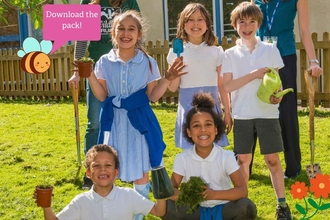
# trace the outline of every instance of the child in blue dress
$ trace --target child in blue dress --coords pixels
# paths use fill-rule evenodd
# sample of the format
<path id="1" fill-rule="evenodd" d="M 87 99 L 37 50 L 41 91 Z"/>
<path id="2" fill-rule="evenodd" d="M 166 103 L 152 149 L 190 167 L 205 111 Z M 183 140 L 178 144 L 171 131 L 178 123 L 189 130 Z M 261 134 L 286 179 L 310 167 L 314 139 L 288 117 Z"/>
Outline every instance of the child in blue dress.
<path id="1" fill-rule="evenodd" d="M 89 55 L 96 63 L 101 56 L 109 52 L 113 46 L 111 40 L 110 32 L 112 21 L 115 15 L 127 10 L 133 10 L 140 11 L 139 5 L 136 0 L 80 0 L 80 4 L 99 4 L 101 8 L 100 27 L 101 37 L 99 41 L 77 41 L 75 45 L 74 52 L 74 59 L 77 60 L 85 56 L 86 50 L 87 49 Z M 97 99 L 92 92 L 89 83 L 87 79 L 86 84 L 86 95 L 87 117 L 87 123 L 86 130 L 84 138 L 84 154 L 86 154 L 89 149 L 97 143 L 99 130 L 99 118 L 100 110 L 102 106 L 102 102 Z M 72 77 L 68 80 L 70 87 L 73 82 L 77 88 L 79 84 L 80 79 L 78 71 L 74 70 Z M 92 185 L 92 181 L 84 175 L 82 189 L 90 189 Z"/>
<path id="2" fill-rule="evenodd" d="M 163 95 L 172 80 L 185 73 L 181 72 L 184 67 L 183 62 L 178 58 L 168 71 L 166 71 L 165 77 L 161 79 L 158 84 L 157 81 L 160 77 L 159 69 L 155 60 L 148 56 L 146 51 L 142 45 L 142 41 L 144 23 L 139 13 L 133 10 L 129 10 L 116 16 L 114 20 L 111 32 L 114 48 L 107 54 L 103 55 L 95 65 L 94 73 L 88 79 L 94 94 L 99 100 L 104 101 L 100 115 L 100 128 L 99 143 L 104 143 L 112 146 L 118 151 L 120 164 L 120 169 L 119 178 L 123 181 L 134 181 L 134 189 L 147 198 L 150 190 L 148 172 L 151 168 L 159 166 L 162 161 L 162 155 L 165 148 L 165 144 L 162 139 L 162 132 L 155 116 L 149 104 L 150 101 L 155 102 Z"/>
<path id="3" fill-rule="evenodd" d="M 176 37 L 182 39 L 184 43 L 184 50 L 181 58 L 187 67 L 183 70 L 188 73 L 173 81 L 168 89 L 173 92 L 179 88 L 179 99 L 175 130 L 175 143 L 177 147 L 184 149 L 190 149 L 193 145 L 186 141 L 183 135 L 182 125 L 184 124 L 186 112 L 190 110 L 190 105 L 193 95 L 199 91 L 210 92 L 215 100 L 215 111 L 222 116 L 221 101 L 224 108 L 224 120 L 227 129 L 226 133 L 230 132 L 232 125 L 229 96 L 224 90 L 222 84 L 222 77 L 220 77 L 220 72 L 222 61 L 224 54 L 222 47 L 218 47 L 214 46 L 216 39 L 211 26 L 211 18 L 205 7 L 199 3 L 190 3 L 182 11 L 178 20 L 177 31 Z M 173 65 L 177 55 L 170 49 L 167 59 L 169 65 Z M 223 134 L 222 138 L 217 143 L 221 146 L 227 146 L 228 142 L 226 134 Z"/>

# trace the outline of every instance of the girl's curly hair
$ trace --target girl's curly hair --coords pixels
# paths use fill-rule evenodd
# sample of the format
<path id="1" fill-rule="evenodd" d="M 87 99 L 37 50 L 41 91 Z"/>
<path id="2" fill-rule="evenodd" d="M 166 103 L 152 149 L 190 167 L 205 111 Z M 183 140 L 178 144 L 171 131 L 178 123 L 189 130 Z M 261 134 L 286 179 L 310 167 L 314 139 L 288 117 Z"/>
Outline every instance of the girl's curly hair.
<path id="1" fill-rule="evenodd" d="M 184 136 L 188 142 L 194 144 L 192 138 L 188 136 L 187 129 L 191 130 L 190 129 L 190 125 L 192 118 L 195 114 L 203 112 L 208 113 L 210 114 L 214 121 L 215 127 L 217 128 L 218 132 L 215 137 L 215 142 L 221 139 L 222 136 L 225 132 L 225 124 L 219 114 L 218 114 L 213 110 L 215 105 L 214 99 L 210 93 L 200 92 L 195 94 L 193 98 L 192 103 L 193 108 L 187 113 L 186 117 L 186 121 L 183 125 L 183 132 Z"/>

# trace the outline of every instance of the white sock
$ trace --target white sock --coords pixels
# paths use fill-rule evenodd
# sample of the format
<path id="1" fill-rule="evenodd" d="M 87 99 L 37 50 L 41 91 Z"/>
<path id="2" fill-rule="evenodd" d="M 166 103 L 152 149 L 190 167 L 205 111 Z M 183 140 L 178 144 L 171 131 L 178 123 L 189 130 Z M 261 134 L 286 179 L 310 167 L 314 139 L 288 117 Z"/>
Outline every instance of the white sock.
<path id="1" fill-rule="evenodd" d="M 149 182 L 146 184 L 137 185 L 139 184 L 133 184 L 134 190 L 138 192 L 141 195 L 148 199 L 149 198 L 149 194 L 150 184 Z M 135 215 L 133 220 L 143 220 L 144 215 L 140 214 L 136 214 L 138 215 Z"/>
<path id="2" fill-rule="evenodd" d="M 138 193 L 146 198 L 149 198 L 150 183 L 149 182 L 146 184 L 133 184 L 134 190 L 138 192 Z"/>

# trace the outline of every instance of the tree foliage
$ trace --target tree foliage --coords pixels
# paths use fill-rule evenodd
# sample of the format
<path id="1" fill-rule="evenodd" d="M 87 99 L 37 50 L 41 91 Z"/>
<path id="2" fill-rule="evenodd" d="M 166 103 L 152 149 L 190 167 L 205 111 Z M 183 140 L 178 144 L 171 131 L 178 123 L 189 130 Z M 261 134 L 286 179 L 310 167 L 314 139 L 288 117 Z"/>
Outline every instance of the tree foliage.
<path id="1" fill-rule="evenodd" d="M 0 17 L 4 22 L 8 24 L 7 20 L 6 19 L 3 15 L 9 8 L 15 9 L 20 11 L 20 13 L 25 13 L 29 14 L 32 22 L 33 22 L 34 26 L 35 29 L 42 28 L 43 21 L 42 23 L 43 16 L 42 12 L 42 6 L 46 4 L 53 4 L 53 0 L 0 0 Z M 63 4 L 67 4 L 67 0 L 62 0 Z"/>

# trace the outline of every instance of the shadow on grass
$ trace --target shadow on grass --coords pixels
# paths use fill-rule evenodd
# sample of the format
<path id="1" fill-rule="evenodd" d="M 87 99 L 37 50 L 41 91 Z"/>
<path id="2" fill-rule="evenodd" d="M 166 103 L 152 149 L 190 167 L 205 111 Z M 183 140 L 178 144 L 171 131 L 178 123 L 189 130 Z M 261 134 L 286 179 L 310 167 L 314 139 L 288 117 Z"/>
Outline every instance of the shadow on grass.
<path id="1" fill-rule="evenodd" d="M 71 184 L 74 185 L 77 189 L 81 189 L 82 185 L 82 178 L 80 178 L 78 177 L 75 181 L 75 176 L 73 175 L 72 177 L 68 177 L 60 179 L 57 179 L 54 185 L 58 187 L 61 186 L 63 186 L 67 184 Z"/>
<path id="2" fill-rule="evenodd" d="M 310 181 L 307 175 L 307 174 L 306 170 L 302 169 L 300 173 L 297 177 L 293 178 L 285 178 L 285 184 L 286 188 L 290 189 L 291 185 L 298 181 L 299 182 L 303 182 L 308 186 Z M 250 177 L 250 180 L 258 181 L 258 184 L 263 185 L 269 185 L 271 188 L 272 186 L 270 175 L 258 174 L 252 173 Z"/>
<path id="3" fill-rule="evenodd" d="M 272 186 L 271 179 L 270 180 L 270 175 L 257 174 L 253 173 L 252 173 L 250 177 L 250 180 L 255 180 L 259 182 L 257 183 L 264 185 L 268 185 Z"/>
<path id="4" fill-rule="evenodd" d="M 152 103 L 151 105 L 152 109 L 159 110 L 166 110 L 168 112 L 176 112 L 177 110 L 177 104 L 160 103 Z"/>

